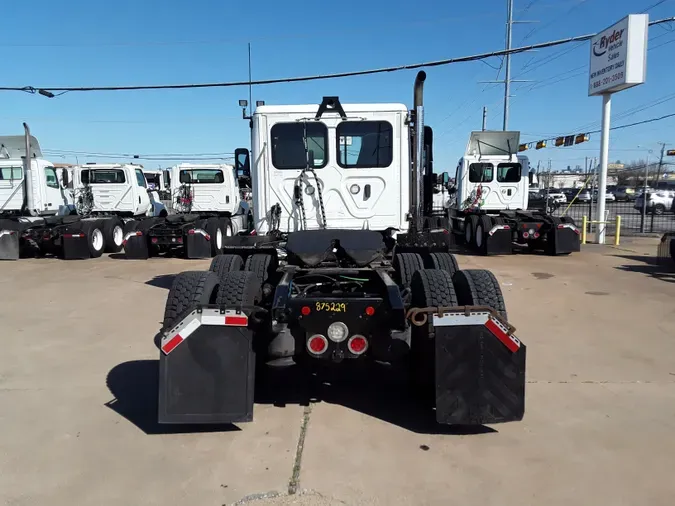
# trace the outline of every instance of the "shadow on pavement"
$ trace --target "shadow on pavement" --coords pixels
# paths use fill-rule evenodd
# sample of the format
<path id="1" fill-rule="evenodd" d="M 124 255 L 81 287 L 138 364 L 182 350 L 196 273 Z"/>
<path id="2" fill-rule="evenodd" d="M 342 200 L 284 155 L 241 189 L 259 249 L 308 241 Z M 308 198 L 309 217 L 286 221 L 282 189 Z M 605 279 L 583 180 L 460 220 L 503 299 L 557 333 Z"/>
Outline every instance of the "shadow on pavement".
<path id="1" fill-rule="evenodd" d="M 135 425 L 148 435 L 239 431 L 239 427 L 231 424 L 225 425 L 162 425 L 157 423 L 158 407 L 158 392 L 159 360 L 140 360 L 122 363 L 116 366 L 107 374 L 106 382 L 109 390 L 115 398 L 105 404 L 105 405 Z"/>
<path id="2" fill-rule="evenodd" d="M 177 275 L 175 274 L 165 274 L 163 275 L 159 275 L 145 282 L 145 284 L 152 286 L 168 290 L 172 287 L 173 282 Z"/>
<path id="3" fill-rule="evenodd" d="M 289 405 L 307 406 L 311 403 L 325 402 L 342 406 L 416 433 L 429 434 L 463 435 L 497 433 L 495 429 L 485 426 L 450 426 L 437 424 L 433 409 L 425 407 L 417 401 L 402 372 L 385 366 L 363 367 L 359 364 L 342 363 L 337 366 L 313 372 L 299 366 L 282 369 L 259 366 L 256 377 L 255 402 L 283 408 Z M 107 385 L 114 398 L 107 406 L 148 434 L 190 433 L 245 430 L 247 424 L 242 424 L 241 428 L 234 425 L 161 425 L 157 423 L 157 408 L 159 360 L 141 360 L 122 363 L 111 370 L 107 378 Z"/>
<path id="4" fill-rule="evenodd" d="M 668 262 L 660 262 L 656 257 L 649 255 L 617 255 L 615 257 L 642 263 L 638 265 L 632 264 L 617 266 L 616 268 L 623 271 L 641 273 L 666 282 L 675 283 L 675 264 Z"/>

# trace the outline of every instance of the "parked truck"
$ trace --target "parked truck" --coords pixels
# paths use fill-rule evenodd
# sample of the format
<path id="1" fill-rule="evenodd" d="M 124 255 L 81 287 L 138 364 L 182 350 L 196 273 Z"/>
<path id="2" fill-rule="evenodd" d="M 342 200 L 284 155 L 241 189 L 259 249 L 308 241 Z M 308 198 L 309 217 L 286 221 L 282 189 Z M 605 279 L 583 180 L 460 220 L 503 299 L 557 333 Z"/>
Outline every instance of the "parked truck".
<path id="1" fill-rule="evenodd" d="M 256 234 L 229 238 L 224 242 L 224 253 L 213 258 L 210 270 L 179 273 L 167 297 L 160 347 L 159 423 L 226 423 L 252 420 L 256 366 L 305 366 L 366 360 L 408 365 L 419 399 L 430 399 L 439 423 L 458 424 L 500 423 L 522 419 L 524 411 L 525 345 L 514 336 L 498 280 L 487 270 L 460 270 L 450 250 L 450 235 L 423 211 L 432 205 L 432 129 L 424 125 L 423 84 L 427 75 L 420 71 L 415 82 L 413 110 L 402 104 L 341 104 L 339 97 L 325 97 L 319 105 L 258 106 L 251 120 L 251 150 L 237 149 L 237 167 L 250 168 Z"/>
<path id="2" fill-rule="evenodd" d="M 89 164 L 62 170 L 60 175 L 51 163 L 43 158 L 38 140 L 30 134 L 28 126 L 24 124 L 25 136 L 0 136 L 0 259 L 17 259 L 21 256 L 53 255 L 66 259 L 81 259 L 101 256 L 104 251 L 117 252 L 122 246 L 124 221 L 131 218 L 167 214 L 162 205 L 147 190 L 145 180 L 139 168 L 131 165 L 103 165 Z"/>
<path id="3" fill-rule="evenodd" d="M 124 231 L 124 248 L 127 259 L 144 259 L 161 254 L 175 253 L 187 258 L 209 258 L 222 252 L 224 238 L 250 232 L 253 220 L 253 214 L 249 207 L 249 202 L 243 199 L 239 184 L 240 178 L 234 166 L 226 164 L 180 164 L 169 168 L 171 195 L 171 213 L 164 217 L 146 220 L 128 222 Z"/>
<path id="4" fill-rule="evenodd" d="M 513 131 L 472 131 L 464 156 L 460 159 L 456 169 L 455 184 L 449 189 L 453 196 L 445 212 L 449 222 L 449 227 L 455 236 L 472 250 L 484 255 L 511 254 L 518 245 L 534 250 L 541 250 L 551 255 L 561 255 L 580 251 L 580 231 L 572 218 L 551 216 L 547 211 L 549 206 L 539 205 L 533 209 L 528 209 L 530 176 L 523 165 L 524 160 L 517 155 L 520 133 Z M 445 173 L 439 176 L 446 181 L 449 176 Z"/>

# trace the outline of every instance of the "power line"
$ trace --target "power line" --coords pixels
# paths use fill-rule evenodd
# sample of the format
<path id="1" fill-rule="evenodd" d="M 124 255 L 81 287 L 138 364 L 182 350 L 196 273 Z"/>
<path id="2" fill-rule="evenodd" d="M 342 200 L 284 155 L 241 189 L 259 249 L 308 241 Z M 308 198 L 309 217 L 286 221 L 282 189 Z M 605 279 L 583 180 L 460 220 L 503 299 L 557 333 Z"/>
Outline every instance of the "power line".
<path id="1" fill-rule="evenodd" d="M 493 57 L 520 53 L 533 50 L 557 46 L 573 42 L 579 42 L 591 39 L 596 34 L 589 34 L 515 48 L 508 50 L 501 50 L 462 57 L 373 69 L 317 75 L 303 76 L 252 81 L 253 80 L 224 82 L 163 85 L 111 86 L 71 87 L 0 87 L 0 91 L 21 91 L 50 93 L 61 92 L 123 91 L 158 90 L 237 87 L 238 86 L 264 85 L 343 78 L 433 67 L 465 62 L 475 61 Z M 675 21 L 675 17 L 649 22 L 649 26 Z"/>

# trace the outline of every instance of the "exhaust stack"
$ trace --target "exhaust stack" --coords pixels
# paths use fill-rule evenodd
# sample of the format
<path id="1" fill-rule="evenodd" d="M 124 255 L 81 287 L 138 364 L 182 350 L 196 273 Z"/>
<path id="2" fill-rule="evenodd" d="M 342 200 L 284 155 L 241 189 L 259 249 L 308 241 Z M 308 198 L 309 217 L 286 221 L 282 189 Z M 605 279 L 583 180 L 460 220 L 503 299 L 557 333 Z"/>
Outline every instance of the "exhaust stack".
<path id="1" fill-rule="evenodd" d="M 25 134 L 25 146 L 24 169 L 24 175 L 25 207 L 28 213 L 32 216 L 36 216 L 37 214 L 34 203 L 33 183 L 31 163 L 31 138 L 29 126 L 25 122 L 23 123 Z"/>
<path id="2" fill-rule="evenodd" d="M 422 164 L 424 149 L 424 121 L 423 90 L 426 73 L 423 71 L 419 71 L 416 77 L 414 85 L 414 132 L 413 136 L 414 142 L 412 149 L 411 192 L 411 232 L 417 232 L 422 230 L 422 206 L 423 168 Z"/>

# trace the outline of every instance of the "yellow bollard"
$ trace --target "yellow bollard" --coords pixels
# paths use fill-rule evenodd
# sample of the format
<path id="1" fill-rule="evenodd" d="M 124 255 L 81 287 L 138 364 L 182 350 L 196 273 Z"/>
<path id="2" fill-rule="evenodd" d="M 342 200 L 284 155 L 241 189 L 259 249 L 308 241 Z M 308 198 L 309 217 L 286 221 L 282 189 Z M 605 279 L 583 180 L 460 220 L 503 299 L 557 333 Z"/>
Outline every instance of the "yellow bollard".
<path id="1" fill-rule="evenodd" d="M 582 229 L 581 240 L 581 244 L 586 244 L 587 236 L 587 231 L 588 219 L 586 215 L 582 216 Z"/>
<path id="2" fill-rule="evenodd" d="M 619 216 L 618 214 L 616 217 L 616 230 L 614 246 L 619 246 L 620 242 L 621 219 L 621 218 L 620 214 Z"/>

